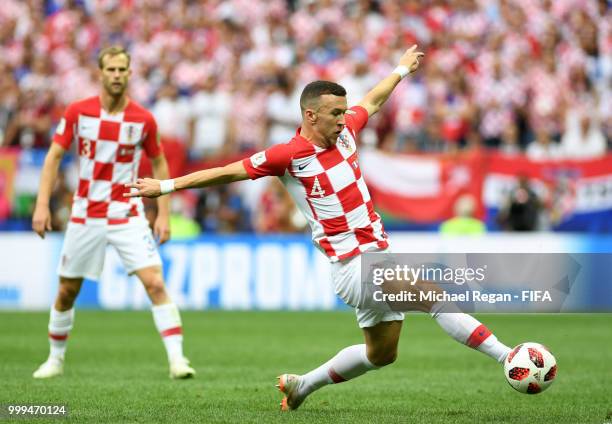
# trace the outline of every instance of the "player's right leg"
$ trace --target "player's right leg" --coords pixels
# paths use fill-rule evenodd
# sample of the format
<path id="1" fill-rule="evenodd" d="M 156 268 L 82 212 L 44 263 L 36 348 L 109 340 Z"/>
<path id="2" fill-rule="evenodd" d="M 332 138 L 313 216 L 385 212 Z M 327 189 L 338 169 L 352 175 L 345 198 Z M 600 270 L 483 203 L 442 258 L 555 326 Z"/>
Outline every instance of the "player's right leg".
<path id="1" fill-rule="evenodd" d="M 383 321 L 371 327 L 362 328 L 365 339 L 365 344 L 352 345 L 343 349 L 327 362 L 303 375 L 285 374 L 279 376 L 278 389 L 286 395 L 281 402 L 281 410 L 294 410 L 298 408 L 309 394 L 327 385 L 342 383 L 360 376 L 371 370 L 375 370 L 393 363 L 397 357 L 397 349 L 402 325 L 402 321 Z"/>
<path id="2" fill-rule="evenodd" d="M 284 374 L 278 377 L 278 387 L 285 395 L 281 403 L 281 410 L 294 410 L 298 408 L 307 396 L 316 390 L 328 384 L 338 384 L 355 378 L 367 372 L 395 362 L 402 324 L 403 314 L 398 312 L 385 312 L 368 309 L 362 309 L 356 308 L 357 320 L 364 333 L 365 343 L 351 346 L 344 348 L 328 361 L 304 375 Z M 362 295 L 361 272 L 361 257 L 358 256 L 347 261 L 332 264 L 332 279 L 336 292 L 348 305 L 357 306 L 358 300 Z"/>
<path id="3" fill-rule="evenodd" d="M 67 341 L 70 332 L 73 327 L 74 319 L 74 312 L 73 305 L 80 290 L 83 278 L 72 278 L 60 277 L 59 287 L 56 299 L 54 304 L 51 308 L 48 329 L 48 333 L 50 350 L 48 359 L 33 373 L 33 377 L 41 379 L 54 377 L 63 374 L 63 367 Z"/>
<path id="4" fill-rule="evenodd" d="M 70 223 L 66 232 L 58 272 L 60 276 L 58 291 L 54 304 L 51 308 L 48 328 L 50 349 L 48 358 L 33 374 L 33 378 L 48 378 L 61 375 L 63 371 L 67 340 L 74 323 L 74 303 L 79 293 L 84 277 L 97 280 L 103 267 L 106 243 L 104 227 L 89 227 L 83 224 Z"/>

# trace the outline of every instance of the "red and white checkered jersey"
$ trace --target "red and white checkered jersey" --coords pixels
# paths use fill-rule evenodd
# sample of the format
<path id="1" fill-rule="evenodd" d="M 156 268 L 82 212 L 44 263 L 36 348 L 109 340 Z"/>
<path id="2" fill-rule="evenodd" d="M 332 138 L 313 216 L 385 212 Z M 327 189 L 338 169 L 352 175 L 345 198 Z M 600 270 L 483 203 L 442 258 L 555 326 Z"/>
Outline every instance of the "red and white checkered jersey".
<path id="1" fill-rule="evenodd" d="M 314 145 L 301 136 L 299 128 L 293 139 L 288 143 L 276 145 L 243 160 L 244 165 L 250 178 L 254 179 L 266 176 L 279 176 L 311 226 L 314 244 L 334 262 L 352 257 L 367 251 L 384 249 L 388 247 L 388 241 L 380 217 L 374 210 L 370 195 L 360 170 L 356 148 L 356 136 L 368 121 L 367 111 L 361 107 L 352 107 L 353 114 L 347 114 L 345 127 L 334 146 L 327 149 Z"/>
<path id="2" fill-rule="evenodd" d="M 99 96 L 95 96 L 69 104 L 52 140 L 68 151 L 73 140 L 78 143 L 77 148 L 79 164 L 79 183 L 73 199 L 71 221 L 84 224 L 120 224 L 127 223 L 131 217 L 144 217 L 144 207 L 140 198 L 126 198 L 122 195 L 128 190 L 123 185 L 136 180 L 143 149 L 149 158 L 154 158 L 161 154 L 162 150 L 157 137 L 157 126 L 152 114 L 141 106 L 130 100 L 123 113 L 109 114 L 101 107 Z"/>

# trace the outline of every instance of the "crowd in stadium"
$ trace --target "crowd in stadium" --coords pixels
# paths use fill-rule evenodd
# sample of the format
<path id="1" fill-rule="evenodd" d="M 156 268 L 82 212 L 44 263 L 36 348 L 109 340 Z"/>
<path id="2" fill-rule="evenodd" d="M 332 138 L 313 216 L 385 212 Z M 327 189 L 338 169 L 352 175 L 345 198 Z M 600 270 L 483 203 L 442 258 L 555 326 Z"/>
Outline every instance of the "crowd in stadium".
<path id="1" fill-rule="evenodd" d="M 98 93 L 96 53 L 105 45 L 123 44 L 132 52 L 131 97 L 155 113 L 161 135 L 174 157 L 184 157 L 177 171 L 182 174 L 192 164 L 237 157 L 291 139 L 300 121 L 299 96 L 303 85 L 318 78 L 336 81 L 347 88 L 349 105 L 359 100 L 377 81 L 386 76 L 407 46 L 417 43 L 426 56 L 419 73 L 401 83 L 384 109 L 370 124 L 362 142 L 391 152 L 451 152 L 464 149 L 495 148 L 512 155 L 522 152 L 534 160 L 599 157 L 605 154 L 612 139 L 612 13 L 607 1 L 559 0 L 379 0 L 164 1 L 160 0 L 5 0 L 0 11 L 0 145 L 24 149 L 47 148 L 66 103 Z M 259 190 L 259 198 L 236 187 L 185 195 L 176 199 L 178 210 L 190 210 L 202 229 L 222 231 L 287 231 L 304 226 L 298 217 L 287 219 L 290 202 L 274 184 Z M 250 213 L 262 197 L 267 213 Z"/>

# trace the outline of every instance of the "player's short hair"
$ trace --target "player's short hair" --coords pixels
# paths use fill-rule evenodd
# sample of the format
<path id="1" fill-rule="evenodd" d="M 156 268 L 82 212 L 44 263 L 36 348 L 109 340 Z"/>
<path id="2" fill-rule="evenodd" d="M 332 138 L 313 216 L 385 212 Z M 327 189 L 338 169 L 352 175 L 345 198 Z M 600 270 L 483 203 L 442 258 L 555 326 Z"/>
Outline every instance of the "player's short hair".
<path id="1" fill-rule="evenodd" d="M 99 69 L 104 69 L 104 59 L 107 55 L 111 57 L 123 54 L 127 57 L 128 63 L 129 68 L 131 56 L 130 55 L 125 48 L 121 46 L 116 45 L 114 46 L 106 47 L 99 52 L 98 57 L 98 63 Z"/>
<path id="2" fill-rule="evenodd" d="M 345 88 L 338 84 L 333 82 L 320 80 L 318 81 L 314 81 L 306 85 L 302 92 L 300 99 L 300 106 L 302 111 L 303 111 L 314 106 L 321 95 L 331 94 L 336 96 L 345 97 L 347 94 Z"/>

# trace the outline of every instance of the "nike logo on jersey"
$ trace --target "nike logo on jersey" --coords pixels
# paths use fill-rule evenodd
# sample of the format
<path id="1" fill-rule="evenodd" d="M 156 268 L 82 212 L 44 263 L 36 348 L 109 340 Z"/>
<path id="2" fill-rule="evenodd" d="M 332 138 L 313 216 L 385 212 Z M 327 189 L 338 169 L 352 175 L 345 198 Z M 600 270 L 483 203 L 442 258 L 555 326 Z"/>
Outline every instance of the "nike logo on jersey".
<path id="1" fill-rule="evenodd" d="M 311 164 L 314 159 L 310 161 L 301 165 L 298 165 L 298 170 L 300 171 L 304 170 L 307 166 Z"/>

